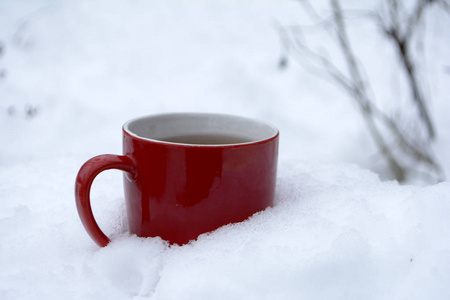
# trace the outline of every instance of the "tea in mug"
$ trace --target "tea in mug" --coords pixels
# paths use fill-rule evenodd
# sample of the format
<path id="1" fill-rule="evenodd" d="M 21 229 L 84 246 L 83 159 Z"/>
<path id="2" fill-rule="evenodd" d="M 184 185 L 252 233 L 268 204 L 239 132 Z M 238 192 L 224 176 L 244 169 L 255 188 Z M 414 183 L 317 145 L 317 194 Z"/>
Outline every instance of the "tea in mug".
<path id="1" fill-rule="evenodd" d="M 252 140 L 248 138 L 240 136 L 235 135 L 219 134 L 192 134 L 188 135 L 182 135 L 163 138 L 158 139 L 158 140 L 167 142 L 176 143 L 188 144 L 205 145 L 209 145 L 232 144 L 236 144 L 252 142 Z"/>

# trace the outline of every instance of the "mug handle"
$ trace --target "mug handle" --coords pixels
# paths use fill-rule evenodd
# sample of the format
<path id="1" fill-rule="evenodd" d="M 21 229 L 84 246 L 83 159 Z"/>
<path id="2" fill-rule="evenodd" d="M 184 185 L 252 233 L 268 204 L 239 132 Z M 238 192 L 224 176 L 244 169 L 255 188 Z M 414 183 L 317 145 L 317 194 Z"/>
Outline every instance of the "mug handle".
<path id="1" fill-rule="evenodd" d="M 93 241 L 101 247 L 105 246 L 111 241 L 100 229 L 93 215 L 90 202 L 90 191 L 92 183 L 97 175 L 103 171 L 110 169 L 118 169 L 131 174 L 134 179 L 136 176 L 136 170 L 131 158 L 127 156 L 106 154 L 94 157 L 88 160 L 80 169 L 76 179 L 75 190 L 75 195 L 77 210 L 83 225 Z"/>

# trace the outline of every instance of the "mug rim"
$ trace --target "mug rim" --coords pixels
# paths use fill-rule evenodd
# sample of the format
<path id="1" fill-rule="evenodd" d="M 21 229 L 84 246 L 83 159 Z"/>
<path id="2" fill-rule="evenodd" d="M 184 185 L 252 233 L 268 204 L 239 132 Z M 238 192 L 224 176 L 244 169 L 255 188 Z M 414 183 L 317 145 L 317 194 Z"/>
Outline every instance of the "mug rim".
<path id="1" fill-rule="evenodd" d="M 186 147 L 239 147 L 264 143 L 276 139 L 279 135 L 279 130 L 271 123 L 248 117 L 238 115 L 218 113 L 192 112 L 176 112 L 172 113 L 163 113 L 140 116 L 129 120 L 122 125 L 123 132 L 134 139 L 142 141 L 166 145 Z M 264 138 L 256 139 L 248 142 L 238 143 L 206 144 L 198 144 L 175 142 L 166 141 L 155 138 L 146 137 L 133 132 L 129 127 L 134 123 L 148 119 L 171 117 L 178 117 L 204 117 L 227 118 L 234 118 L 242 121 L 251 122 L 260 126 L 264 126 L 273 131 L 273 133 Z"/>

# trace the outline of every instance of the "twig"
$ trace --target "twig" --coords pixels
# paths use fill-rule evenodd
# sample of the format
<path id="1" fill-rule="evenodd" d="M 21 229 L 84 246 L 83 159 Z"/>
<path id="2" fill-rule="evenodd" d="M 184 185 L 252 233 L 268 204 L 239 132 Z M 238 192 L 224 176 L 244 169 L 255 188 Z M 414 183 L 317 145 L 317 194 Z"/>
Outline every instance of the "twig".
<path id="1" fill-rule="evenodd" d="M 418 137 L 408 137 L 396 121 L 389 117 L 375 105 L 368 92 L 368 83 L 362 79 L 363 69 L 357 61 L 356 56 L 351 47 L 341 7 L 338 0 L 330 0 L 332 11 L 331 18 L 327 18 L 327 25 L 331 24 L 340 50 L 344 57 L 348 75 L 333 63 L 330 59 L 308 47 L 303 39 L 303 34 L 301 28 L 297 28 L 293 37 L 289 36 L 289 31 L 285 28 L 282 34 L 283 42 L 299 60 L 307 60 L 318 66 L 321 74 L 325 74 L 346 91 L 357 103 L 363 116 L 369 131 L 383 156 L 387 160 L 389 168 L 399 181 L 404 181 L 409 174 L 413 173 L 417 174 L 421 172 L 416 167 L 418 162 L 424 164 L 436 175 L 438 180 L 442 180 L 444 176 L 442 170 L 427 147 L 429 143 L 420 141 Z M 397 41 L 397 45 L 401 45 L 404 49 L 401 56 L 403 65 L 407 67 L 414 99 L 423 119 L 427 125 L 429 136 L 434 137 L 434 130 L 424 103 L 424 99 L 420 93 L 418 82 L 416 78 L 414 66 L 408 50 L 410 40 L 413 33 L 413 28 L 417 25 L 425 10 L 425 6 L 420 3 L 416 6 L 415 12 L 408 20 L 407 31 L 402 31 L 399 14 L 404 8 L 398 5 L 397 0 L 388 0 L 390 4 L 389 9 L 389 18 L 385 21 L 378 13 L 377 20 L 384 30 L 391 33 L 391 39 Z M 385 135 L 378 125 L 384 125 L 390 135 L 396 142 L 401 152 L 396 154 L 392 145 L 388 145 Z M 405 162 L 405 158 L 410 158 L 414 162 L 409 166 L 404 164 L 399 161 Z M 315 19 L 320 18 L 314 9 L 308 9 Z M 301 0 L 301 4 L 310 3 L 306 0 Z M 444 0 L 428 0 L 427 3 Z"/>
<path id="2" fill-rule="evenodd" d="M 414 32 L 414 28 L 418 25 L 427 6 L 437 0 L 418 0 L 418 1 L 413 12 L 406 21 L 406 28 L 402 29 L 399 18 L 398 0 L 389 0 L 389 7 L 388 20 L 384 20 L 379 13 L 376 17 L 377 22 L 382 30 L 389 39 L 393 42 L 406 73 L 410 88 L 413 96 L 412 98 L 418 109 L 420 117 L 421 117 L 424 123 L 430 140 L 434 139 L 436 135 L 424 98 L 420 89 L 420 85 L 418 81 L 414 64 L 410 52 L 412 37 Z"/>

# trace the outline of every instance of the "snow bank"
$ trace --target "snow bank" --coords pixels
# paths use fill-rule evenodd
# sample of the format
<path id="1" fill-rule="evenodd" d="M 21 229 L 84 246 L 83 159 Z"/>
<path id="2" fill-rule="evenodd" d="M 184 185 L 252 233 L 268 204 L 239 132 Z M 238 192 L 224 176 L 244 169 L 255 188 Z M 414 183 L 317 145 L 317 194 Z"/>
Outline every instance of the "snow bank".
<path id="1" fill-rule="evenodd" d="M 113 237 L 113 241 L 107 248 L 98 248 L 90 239 L 78 219 L 72 193 L 74 175 L 81 162 L 77 159 L 62 159 L 7 167 L 0 174 L 0 196 L 2 208 L 0 218 L 0 299 L 365 299 L 447 299 L 450 295 L 450 219 L 449 182 L 427 187 L 400 186 L 394 182 L 381 182 L 375 174 L 352 165 L 310 164 L 299 161 L 283 161 L 280 165 L 276 205 L 242 223 L 227 225 L 184 246 L 169 246 L 158 238 L 138 238 L 127 234 L 123 201 L 120 184 L 110 184 L 120 180 L 120 172 L 106 172 L 95 181 L 93 195 L 94 211 L 105 231 Z"/>

